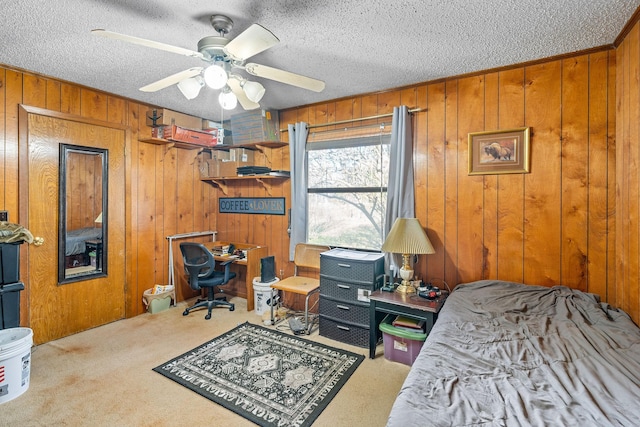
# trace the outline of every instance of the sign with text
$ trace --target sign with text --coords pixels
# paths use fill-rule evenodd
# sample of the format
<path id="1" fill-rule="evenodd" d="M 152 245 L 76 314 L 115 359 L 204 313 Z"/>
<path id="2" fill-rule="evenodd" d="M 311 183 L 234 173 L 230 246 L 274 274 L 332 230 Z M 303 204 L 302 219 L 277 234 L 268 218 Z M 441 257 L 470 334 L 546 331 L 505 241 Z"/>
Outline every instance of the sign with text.
<path id="1" fill-rule="evenodd" d="M 269 198 L 265 197 L 261 197 L 257 198 L 219 198 L 219 213 L 232 213 L 255 214 L 278 215 L 285 215 L 285 197 L 279 197 Z"/>

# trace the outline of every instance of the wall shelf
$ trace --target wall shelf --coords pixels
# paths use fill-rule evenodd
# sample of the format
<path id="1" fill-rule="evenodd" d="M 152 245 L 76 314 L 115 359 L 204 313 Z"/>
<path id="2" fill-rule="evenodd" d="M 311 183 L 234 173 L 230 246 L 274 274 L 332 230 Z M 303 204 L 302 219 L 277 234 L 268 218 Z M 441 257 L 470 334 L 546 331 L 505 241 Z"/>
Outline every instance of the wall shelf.
<path id="1" fill-rule="evenodd" d="M 291 178 L 284 176 L 260 175 L 254 175 L 252 176 L 221 177 L 200 178 L 202 181 L 207 182 L 217 187 L 226 195 L 228 194 L 228 186 L 235 182 L 251 180 L 256 181 L 262 185 L 269 194 L 271 194 L 271 189 L 274 183 L 275 182 Z"/>
<path id="2" fill-rule="evenodd" d="M 159 138 L 149 137 L 151 138 L 140 138 L 139 141 L 140 141 L 157 145 L 164 145 L 168 148 L 174 147 L 176 148 L 189 149 L 191 150 L 212 148 L 207 146 L 178 141 Z"/>
<path id="3" fill-rule="evenodd" d="M 219 150 L 226 151 L 232 148 L 245 148 L 258 150 L 263 152 L 265 148 L 279 148 L 288 145 L 288 142 L 274 141 L 260 141 L 258 142 L 245 144 L 223 145 L 219 145 L 208 147 L 212 150 Z"/>

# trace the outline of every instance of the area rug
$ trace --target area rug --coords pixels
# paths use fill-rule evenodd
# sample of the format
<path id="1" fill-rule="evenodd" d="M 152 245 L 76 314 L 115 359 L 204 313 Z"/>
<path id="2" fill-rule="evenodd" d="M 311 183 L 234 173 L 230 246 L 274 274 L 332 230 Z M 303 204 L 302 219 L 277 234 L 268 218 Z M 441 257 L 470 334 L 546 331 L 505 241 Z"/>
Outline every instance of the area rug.
<path id="1" fill-rule="evenodd" d="M 317 418 L 364 359 L 364 356 L 297 337 L 247 322 L 216 338 L 153 369 L 166 377 L 262 426 L 309 426 Z"/>

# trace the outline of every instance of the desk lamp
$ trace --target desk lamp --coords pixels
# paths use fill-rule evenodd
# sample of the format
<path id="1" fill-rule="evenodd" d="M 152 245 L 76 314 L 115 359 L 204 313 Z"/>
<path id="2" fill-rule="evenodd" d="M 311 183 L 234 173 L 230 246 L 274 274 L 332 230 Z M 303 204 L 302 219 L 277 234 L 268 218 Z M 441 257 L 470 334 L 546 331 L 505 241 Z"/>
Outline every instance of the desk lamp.
<path id="1" fill-rule="evenodd" d="M 414 272 L 410 264 L 409 257 L 414 254 L 433 254 L 435 251 L 424 230 L 416 218 L 397 218 L 387 236 L 381 248 L 383 252 L 397 253 L 402 254 L 403 260 L 403 264 L 400 270 L 400 276 L 403 280 L 395 291 L 402 293 L 414 293 L 415 289 L 410 282 L 413 277 Z"/>

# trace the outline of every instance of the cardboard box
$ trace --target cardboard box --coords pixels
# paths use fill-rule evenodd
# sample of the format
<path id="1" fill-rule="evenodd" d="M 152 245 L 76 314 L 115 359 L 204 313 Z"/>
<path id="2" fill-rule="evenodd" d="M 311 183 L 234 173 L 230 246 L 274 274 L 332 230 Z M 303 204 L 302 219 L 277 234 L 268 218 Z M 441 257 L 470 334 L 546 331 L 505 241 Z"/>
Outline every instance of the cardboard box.
<path id="1" fill-rule="evenodd" d="M 146 118 L 146 122 L 147 126 L 155 127 L 162 126 L 170 126 L 174 125 L 192 129 L 202 129 L 202 121 L 200 118 L 176 112 L 166 109 L 151 109 L 147 111 Z M 157 118 L 154 125 L 153 117 Z"/>
<path id="2" fill-rule="evenodd" d="M 183 127 L 173 125 L 173 126 L 156 127 L 152 129 L 152 137 L 159 138 L 178 142 L 182 142 L 209 147 L 217 145 L 217 134 L 204 131 L 183 128 Z"/>
<path id="3" fill-rule="evenodd" d="M 231 160 L 230 155 L 230 151 L 226 150 L 212 150 L 212 157 L 213 159 L 222 160 Z"/>
<path id="4" fill-rule="evenodd" d="M 246 148 L 231 148 L 229 151 L 229 160 L 235 161 L 243 163 L 242 167 L 243 166 L 254 165 L 255 159 L 254 151 Z"/>
<path id="5" fill-rule="evenodd" d="M 221 175 L 220 169 L 220 165 L 222 161 L 215 159 L 210 159 L 206 161 L 207 167 L 207 176 L 205 177 L 220 177 Z"/>
<path id="6" fill-rule="evenodd" d="M 237 145 L 248 144 L 267 141 L 279 141 L 279 116 L 277 110 L 251 110 L 243 113 L 236 114 L 231 117 L 231 125 L 233 145 Z"/>
<path id="7" fill-rule="evenodd" d="M 236 161 L 219 161 L 219 177 L 237 177 L 237 168 L 244 164 Z"/>
<path id="8" fill-rule="evenodd" d="M 202 151 L 198 156 L 200 174 L 202 178 L 206 178 L 210 176 L 209 173 L 209 167 L 208 163 L 212 158 L 212 154 L 208 151 Z"/>

